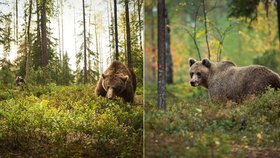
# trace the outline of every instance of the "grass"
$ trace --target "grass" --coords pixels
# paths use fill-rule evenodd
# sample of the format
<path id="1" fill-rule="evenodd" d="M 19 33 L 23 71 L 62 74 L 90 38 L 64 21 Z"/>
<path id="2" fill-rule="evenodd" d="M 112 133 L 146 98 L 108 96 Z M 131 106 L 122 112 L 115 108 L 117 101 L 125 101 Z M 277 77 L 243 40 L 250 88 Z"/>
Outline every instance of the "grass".
<path id="1" fill-rule="evenodd" d="M 233 103 L 219 104 L 212 103 L 207 96 L 207 92 L 203 89 L 196 89 L 191 87 L 186 84 L 176 84 L 167 86 L 167 111 L 159 110 L 156 106 L 156 94 L 151 92 L 156 91 L 156 87 L 152 85 L 147 85 L 145 98 L 146 102 L 145 107 L 145 151 L 146 157 L 236 157 L 277 157 L 280 153 L 280 91 L 276 92 L 272 90 L 261 96 L 244 102 L 238 105 Z"/>
<path id="2" fill-rule="evenodd" d="M 143 133 L 143 112 L 142 103 L 137 103 L 134 105 L 128 103 L 124 103 L 120 100 L 114 101 L 110 101 L 105 98 L 94 96 L 94 86 L 90 85 L 70 86 L 57 86 L 53 83 L 46 86 L 29 86 L 30 92 L 22 91 L 19 88 L 0 90 L 0 154 L 4 157 L 15 157 L 19 156 L 26 157 L 117 157 L 142 157 Z M 142 100 L 142 88 L 137 89 L 136 100 Z"/>

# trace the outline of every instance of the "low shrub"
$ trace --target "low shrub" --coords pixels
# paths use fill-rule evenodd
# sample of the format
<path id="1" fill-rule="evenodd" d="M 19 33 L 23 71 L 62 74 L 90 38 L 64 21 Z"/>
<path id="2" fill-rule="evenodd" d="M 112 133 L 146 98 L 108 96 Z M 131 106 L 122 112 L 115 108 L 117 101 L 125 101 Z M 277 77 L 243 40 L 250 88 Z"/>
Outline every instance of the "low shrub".
<path id="1" fill-rule="evenodd" d="M 261 157 L 264 155 L 275 155 L 280 153 L 280 91 L 270 90 L 266 93 L 246 101 L 240 104 L 235 104 L 230 102 L 223 104 L 212 103 L 207 97 L 202 97 L 194 95 L 188 95 L 190 93 L 198 94 L 194 88 L 188 88 L 186 84 L 168 85 L 167 90 L 171 90 L 167 94 L 167 110 L 163 111 L 157 108 L 156 103 L 156 97 L 152 98 L 145 103 L 145 152 L 147 157 L 249 157 L 256 155 Z M 145 94 L 150 97 L 157 94 L 152 94 L 154 87 L 148 87 Z M 192 96 L 195 98 L 188 99 Z"/>
<path id="2" fill-rule="evenodd" d="M 142 114 L 142 106 L 123 103 L 122 100 L 110 101 L 102 97 L 96 97 L 94 94 L 94 86 L 90 85 L 70 86 L 57 86 L 53 83 L 46 86 L 29 86 L 30 93 L 24 93 L 21 91 L 13 90 L 14 98 L 7 97 L 0 102 L 0 151 L 1 155 L 6 156 L 13 154 L 24 156 L 55 157 L 142 157 L 142 135 L 143 129 Z"/>

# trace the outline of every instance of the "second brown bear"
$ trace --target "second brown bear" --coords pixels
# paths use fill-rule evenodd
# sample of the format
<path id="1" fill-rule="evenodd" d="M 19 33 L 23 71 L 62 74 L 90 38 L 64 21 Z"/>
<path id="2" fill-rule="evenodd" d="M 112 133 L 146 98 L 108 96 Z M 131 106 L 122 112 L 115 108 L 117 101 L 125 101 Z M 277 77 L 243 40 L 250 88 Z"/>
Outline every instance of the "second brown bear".
<path id="1" fill-rule="evenodd" d="M 254 65 L 243 67 L 236 67 L 234 63 L 230 61 L 226 61 L 215 63 L 211 62 L 207 59 L 203 59 L 202 61 L 197 61 L 191 58 L 189 60 L 191 81 L 190 82 L 192 86 L 198 86 L 200 85 L 208 89 L 208 92 L 211 99 L 225 102 L 229 100 L 236 102 L 242 101 L 246 96 L 254 94 L 258 94 L 262 93 L 267 90 L 268 87 L 271 86 L 271 88 L 280 89 L 280 78 L 278 74 L 267 68 L 263 66 L 258 65 Z"/>
<path id="2" fill-rule="evenodd" d="M 135 73 L 126 66 L 120 62 L 118 61 L 114 61 L 106 70 L 102 75 L 97 84 L 95 91 L 96 95 L 99 96 L 107 97 L 109 99 L 113 99 L 117 96 L 123 98 L 125 102 L 131 102 L 131 104 L 134 100 L 134 96 L 136 88 L 136 78 Z"/>

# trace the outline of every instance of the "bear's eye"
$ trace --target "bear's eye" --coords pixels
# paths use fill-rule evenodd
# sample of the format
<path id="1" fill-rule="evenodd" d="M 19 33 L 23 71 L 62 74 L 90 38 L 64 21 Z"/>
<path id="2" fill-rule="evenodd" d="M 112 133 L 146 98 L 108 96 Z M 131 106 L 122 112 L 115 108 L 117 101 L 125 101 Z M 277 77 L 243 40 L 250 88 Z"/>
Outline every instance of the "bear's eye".
<path id="1" fill-rule="evenodd" d="M 198 77 L 201 77 L 201 73 L 199 71 L 197 74 Z"/>
<path id="2" fill-rule="evenodd" d="M 192 71 L 190 74 L 191 78 L 192 77 L 194 73 Z"/>

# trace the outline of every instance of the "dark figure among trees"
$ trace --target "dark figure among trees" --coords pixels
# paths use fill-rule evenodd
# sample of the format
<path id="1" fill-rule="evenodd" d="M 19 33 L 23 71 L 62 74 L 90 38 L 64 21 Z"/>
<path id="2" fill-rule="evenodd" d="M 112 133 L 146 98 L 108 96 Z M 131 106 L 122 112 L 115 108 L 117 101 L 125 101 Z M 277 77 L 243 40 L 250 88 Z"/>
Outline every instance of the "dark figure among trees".
<path id="1" fill-rule="evenodd" d="M 14 85 L 19 86 L 24 85 L 22 84 L 26 84 L 24 78 L 21 76 L 17 76 L 15 80 L 14 81 Z"/>

